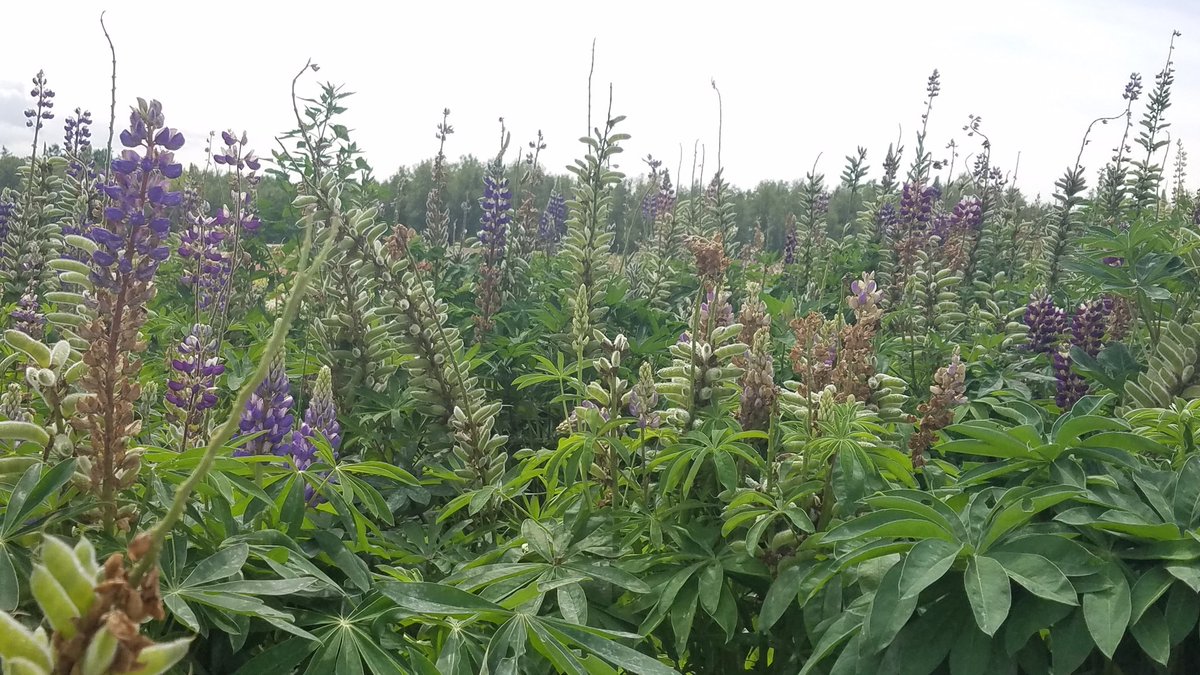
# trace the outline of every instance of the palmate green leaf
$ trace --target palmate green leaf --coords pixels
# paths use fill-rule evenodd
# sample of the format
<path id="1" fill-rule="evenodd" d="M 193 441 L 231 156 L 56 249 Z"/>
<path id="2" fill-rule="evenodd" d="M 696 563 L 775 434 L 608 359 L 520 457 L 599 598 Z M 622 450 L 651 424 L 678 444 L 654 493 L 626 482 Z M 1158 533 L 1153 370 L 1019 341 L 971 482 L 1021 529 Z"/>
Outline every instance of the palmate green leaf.
<path id="1" fill-rule="evenodd" d="M 502 616 L 506 616 L 508 612 L 498 605 L 456 588 L 436 583 L 383 581 L 378 584 L 378 590 L 401 607 L 415 613 L 449 616 L 473 614 L 483 612 Z"/>
<path id="2" fill-rule="evenodd" d="M 677 653 L 685 653 L 687 646 L 687 642 L 692 630 L 698 603 L 698 589 L 697 582 L 690 580 L 679 591 L 669 611 L 672 631 L 675 637 Z"/>
<path id="3" fill-rule="evenodd" d="M 0 544 L 0 611 L 11 612 L 19 605 L 19 587 L 17 574 L 8 549 Z"/>
<path id="4" fill-rule="evenodd" d="M 952 566 L 963 546 L 936 539 L 928 539 L 915 544 L 901 563 L 902 569 L 898 583 L 898 587 L 902 599 L 915 598 L 924 590 L 941 579 Z"/>
<path id="5" fill-rule="evenodd" d="M 245 566 L 249 553 L 249 546 L 244 543 L 239 543 L 221 550 L 198 563 L 181 583 L 179 588 L 189 588 L 202 586 L 217 580 L 227 578 L 237 573 Z"/>
<path id="6" fill-rule="evenodd" d="M 1144 612 L 1157 602 L 1172 586 L 1175 580 L 1165 568 L 1159 567 L 1154 567 L 1147 570 L 1137 579 L 1131 590 L 1131 613 L 1130 620 L 1135 623 L 1139 621 Z"/>
<path id="7" fill-rule="evenodd" d="M 861 631 L 863 625 L 864 615 L 851 611 L 845 611 L 822 632 L 808 659 L 798 675 L 808 675 L 825 659 L 841 646 Z"/>
<path id="8" fill-rule="evenodd" d="M 1011 579 L 1033 594 L 1042 598 L 1067 605 L 1074 606 L 1079 604 L 1075 590 L 1066 576 L 1055 564 L 1046 558 L 1035 554 L 1023 553 L 990 552 L 987 556 L 993 558 L 1002 565 L 1005 572 Z"/>
<path id="9" fill-rule="evenodd" d="M 1038 489 L 1012 488 L 1001 497 L 988 521 L 987 527 L 977 549 L 981 551 L 986 550 L 1007 533 L 1030 520 L 1038 514 L 1061 503 L 1076 497 L 1081 493 L 1078 489 L 1067 486 L 1046 486 Z"/>
<path id="10" fill-rule="evenodd" d="M 679 675 L 678 671 L 655 659 L 631 648 L 617 641 L 620 637 L 637 637 L 568 624 L 554 619 L 540 617 L 529 620 L 542 623 L 549 634 L 569 644 L 573 644 L 615 666 L 640 675 Z"/>
<path id="11" fill-rule="evenodd" d="M 1140 619 L 1131 625 L 1130 631 L 1141 648 L 1150 658 L 1161 665 L 1167 666 L 1170 656 L 1171 648 L 1169 628 L 1161 612 L 1155 607 L 1151 607 L 1144 612 Z"/>
<path id="12" fill-rule="evenodd" d="M 29 515 L 39 508 L 50 495 L 67 483 L 74 471 L 76 461 L 72 458 L 61 462 L 44 472 L 42 464 L 31 466 L 22 476 L 11 492 L 5 511 L 3 523 L 0 527 L 0 539 L 8 539 L 22 527 Z"/>
<path id="13" fill-rule="evenodd" d="M 964 587 L 979 629 L 988 636 L 993 636 L 1007 617 L 1011 606 L 1011 589 L 1008 577 L 1003 566 L 996 560 L 982 556 L 973 556 L 968 562 L 964 575 Z"/>
<path id="14" fill-rule="evenodd" d="M 1129 624 L 1132 611 L 1130 588 L 1124 574 L 1116 563 L 1109 562 L 1100 572 L 1108 586 L 1084 595 L 1082 608 L 1087 627 L 1096 645 L 1106 657 L 1111 659 L 1122 639 Z"/>
<path id="15" fill-rule="evenodd" d="M 772 583 L 763 601 L 762 607 L 759 613 L 759 629 L 766 632 L 790 609 L 796 606 L 797 597 L 804 578 L 812 572 L 813 567 L 811 561 L 807 561 L 784 569 Z"/>
<path id="16" fill-rule="evenodd" d="M 821 538 L 822 543 L 829 543 L 871 538 L 911 538 L 920 539 L 935 538 L 953 542 L 955 538 L 953 534 L 935 522 L 916 516 L 910 512 L 898 509 L 882 509 L 859 517 L 842 524 L 832 529 Z"/>
<path id="17" fill-rule="evenodd" d="M 371 588 L 370 571 L 366 564 L 348 548 L 344 542 L 330 532 L 323 530 L 316 530 L 312 536 L 324 553 L 330 557 L 336 565 L 356 587 L 365 592 Z"/>
<path id="18" fill-rule="evenodd" d="M 1056 675 L 1073 675 L 1092 651 L 1095 644 L 1090 635 L 1084 615 L 1085 610 L 1080 609 L 1073 612 L 1069 617 L 1054 624 L 1050 631 L 1050 637 L 1052 660 L 1052 672 Z"/>
<path id="19" fill-rule="evenodd" d="M 900 585 L 904 566 L 902 562 L 898 562 L 891 567 L 883 577 L 874 594 L 863 628 L 862 648 L 873 653 L 881 652 L 889 646 L 907 622 L 916 608 L 918 599 L 916 594 L 903 595 Z"/>
<path id="20" fill-rule="evenodd" d="M 997 657 L 1003 655 L 993 653 L 993 642 L 990 637 L 979 630 L 974 625 L 968 624 L 959 634 L 957 639 L 951 647 L 949 658 L 949 668 L 951 675 L 985 675 L 992 672 L 1006 672 L 1006 669 Z"/>

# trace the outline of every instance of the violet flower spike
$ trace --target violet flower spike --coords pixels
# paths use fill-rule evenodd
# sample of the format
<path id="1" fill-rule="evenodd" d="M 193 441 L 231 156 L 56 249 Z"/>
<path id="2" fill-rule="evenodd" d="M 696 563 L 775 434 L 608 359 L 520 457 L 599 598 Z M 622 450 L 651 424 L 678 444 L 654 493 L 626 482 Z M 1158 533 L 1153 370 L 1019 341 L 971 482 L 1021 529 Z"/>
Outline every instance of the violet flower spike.
<path id="1" fill-rule="evenodd" d="M 243 456 L 272 454 L 281 455 L 290 451 L 284 441 L 292 429 L 294 418 L 291 410 L 293 402 L 286 370 L 286 361 L 282 348 L 272 360 L 267 375 L 255 390 L 242 413 L 239 425 L 241 435 L 248 435 L 260 432 L 264 433 L 249 440 L 234 452 L 235 456 Z"/>

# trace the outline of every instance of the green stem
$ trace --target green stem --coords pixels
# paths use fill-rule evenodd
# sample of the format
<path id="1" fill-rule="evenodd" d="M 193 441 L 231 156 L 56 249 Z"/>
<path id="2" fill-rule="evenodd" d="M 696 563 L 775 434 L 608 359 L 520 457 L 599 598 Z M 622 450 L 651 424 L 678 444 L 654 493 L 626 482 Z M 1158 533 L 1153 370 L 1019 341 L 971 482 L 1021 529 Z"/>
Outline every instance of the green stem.
<path id="1" fill-rule="evenodd" d="M 304 295 L 315 272 L 322 267 L 333 248 L 342 224 L 341 215 L 334 215 L 324 243 L 311 265 L 303 266 L 308 259 L 312 246 L 312 232 L 317 223 L 310 223 L 300 257 L 302 266 L 296 276 L 282 315 L 276 322 L 271 336 L 254 373 L 246 380 L 233 403 L 225 421 L 211 438 L 200 461 L 192 473 L 177 490 L 173 501 L 166 514 L 151 531 L 149 552 L 135 566 L 129 577 L 130 584 L 136 588 L 143 577 L 156 563 L 167 535 L 183 514 L 190 496 L 196 487 L 207 475 L 220 451 L 232 438 L 238 427 L 240 415 L 258 384 L 266 377 L 273 357 L 283 346 L 290 326 L 298 313 Z"/>

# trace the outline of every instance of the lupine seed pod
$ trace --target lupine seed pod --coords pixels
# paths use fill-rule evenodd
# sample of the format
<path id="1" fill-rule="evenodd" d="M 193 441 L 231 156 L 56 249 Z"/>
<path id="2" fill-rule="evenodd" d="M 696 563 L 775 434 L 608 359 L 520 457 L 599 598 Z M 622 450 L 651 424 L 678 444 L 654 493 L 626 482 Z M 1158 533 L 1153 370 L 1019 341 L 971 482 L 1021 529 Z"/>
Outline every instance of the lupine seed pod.
<path id="1" fill-rule="evenodd" d="M 53 667 L 53 658 L 48 639 L 43 631 L 30 631 L 7 613 L 0 611 L 0 658 L 6 669 L 14 673 L 20 672 L 17 668 L 25 668 L 25 673 L 49 675 Z"/>
<path id="2" fill-rule="evenodd" d="M 105 625 L 94 635 L 84 654 L 80 667 L 80 675 L 107 675 L 117 652 L 119 642 L 108 629 Z"/>

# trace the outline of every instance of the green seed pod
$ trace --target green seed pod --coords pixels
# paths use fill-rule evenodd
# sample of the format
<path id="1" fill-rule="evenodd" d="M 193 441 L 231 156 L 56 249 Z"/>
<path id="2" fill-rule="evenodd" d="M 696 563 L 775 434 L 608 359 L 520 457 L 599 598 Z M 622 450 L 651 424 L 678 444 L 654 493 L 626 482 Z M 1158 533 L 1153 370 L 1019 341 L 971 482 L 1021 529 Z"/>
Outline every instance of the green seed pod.
<path id="1" fill-rule="evenodd" d="M 84 655 L 80 665 L 80 675 L 106 675 L 114 659 L 118 646 L 118 642 L 105 625 L 96 632 Z"/>
<path id="2" fill-rule="evenodd" d="M 59 368 L 66 363 L 71 351 L 69 342 L 60 339 L 54 346 L 51 351 L 50 362 L 49 367 L 55 369 Z"/>
<path id="3" fill-rule="evenodd" d="M 95 550 L 90 541 L 86 538 L 81 538 L 74 548 L 73 552 L 75 557 L 82 567 L 88 578 L 94 579 L 98 577 L 100 570 L 96 557 Z"/>
<path id="4" fill-rule="evenodd" d="M 0 439 L 7 440 L 25 441 L 43 445 L 49 441 L 49 435 L 43 428 L 33 423 L 17 421 L 0 421 Z"/>
<path id="5" fill-rule="evenodd" d="M 22 332 L 14 329 L 5 330 L 4 337 L 5 341 L 12 347 L 26 354 L 34 363 L 43 368 L 49 367 L 51 363 L 51 350 L 45 345 Z"/>
<path id="6" fill-rule="evenodd" d="M 30 467 L 39 462 L 39 458 L 32 456 L 11 456 L 0 458 L 0 475 L 23 473 Z"/>
<path id="7" fill-rule="evenodd" d="M 40 667 L 41 671 L 34 670 L 26 671 L 32 673 L 48 673 L 52 667 L 51 651 L 44 632 L 39 635 L 30 631 L 5 612 L 0 612 L 0 656 L 9 672 L 18 672 L 12 668 L 15 662 L 23 660 L 34 666 Z"/>
<path id="8" fill-rule="evenodd" d="M 31 661 L 21 658 L 5 659 L 5 675 L 50 675 L 49 670 L 43 668 Z"/>
<path id="9" fill-rule="evenodd" d="M 34 565 L 30 578 L 30 588 L 51 627 L 58 633 L 69 639 L 75 635 L 76 630 L 74 620 L 80 616 L 78 609 L 65 589 L 43 565 Z"/>
<path id="10" fill-rule="evenodd" d="M 87 570 L 80 563 L 73 550 L 64 542 L 54 537 L 46 536 L 43 545 L 41 554 L 44 565 L 68 594 L 80 613 L 86 613 L 91 607 L 94 600 L 95 574 L 89 575 Z"/>

